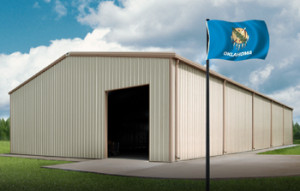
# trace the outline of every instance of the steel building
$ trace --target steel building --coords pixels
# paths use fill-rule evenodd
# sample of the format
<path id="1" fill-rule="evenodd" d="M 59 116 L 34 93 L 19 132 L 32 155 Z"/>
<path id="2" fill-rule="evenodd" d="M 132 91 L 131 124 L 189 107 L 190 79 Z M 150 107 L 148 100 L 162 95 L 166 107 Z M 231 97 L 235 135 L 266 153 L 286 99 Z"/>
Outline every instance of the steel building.
<path id="1" fill-rule="evenodd" d="M 168 162 L 205 157 L 205 68 L 200 65 L 173 53 L 119 52 L 71 52 L 64 55 L 20 85 L 10 92 L 11 130 L 11 153 L 33 155 L 90 158 L 104 158 L 118 156 L 135 156 L 142 155 L 150 161 L 163 161 Z M 292 144 L 292 108 L 261 94 L 215 72 L 211 70 L 210 87 L 210 114 L 211 156 Z"/>

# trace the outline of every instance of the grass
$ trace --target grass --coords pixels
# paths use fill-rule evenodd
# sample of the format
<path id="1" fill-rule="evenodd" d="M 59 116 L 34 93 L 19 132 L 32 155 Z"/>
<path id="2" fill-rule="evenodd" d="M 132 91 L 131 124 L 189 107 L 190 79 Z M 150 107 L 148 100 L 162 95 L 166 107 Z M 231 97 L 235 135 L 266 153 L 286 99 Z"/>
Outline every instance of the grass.
<path id="1" fill-rule="evenodd" d="M 10 142 L 8 141 L 0 141 L 0 153 L 9 153 L 10 151 Z"/>
<path id="2" fill-rule="evenodd" d="M 261 153 L 258 154 L 264 154 L 279 155 L 300 155 L 300 145 L 296 145 L 298 146 L 288 148 L 278 149 L 274 150 Z M 300 140 L 294 140 L 293 143 L 296 144 L 300 144 Z"/>
<path id="3" fill-rule="evenodd" d="M 67 162 L 55 161 L 6 157 L 0 157 L 0 190 L 11 191 L 24 190 L 28 191 L 43 190 L 58 190 L 71 191 L 82 190 L 86 191 L 95 190 L 111 191 L 116 190 L 128 190 L 132 191 L 139 190 L 147 191 L 156 190 L 168 190 L 172 191 L 183 190 L 205 190 L 205 181 L 201 180 L 182 180 L 160 179 L 125 177 L 105 175 L 70 171 L 40 168 L 41 166 L 65 163 Z M 215 180 L 211 180 L 211 190 L 237 190 L 241 191 L 264 190 L 292 190 L 300 190 L 300 176 L 296 177 L 261 178 L 245 179 Z M 9 149 L 9 143 L 0 140 L 0 153 L 6 153 Z"/>
<path id="4" fill-rule="evenodd" d="M 286 148 L 280 149 L 278 149 L 274 150 L 261 153 L 258 154 L 266 154 L 281 155 L 300 155 L 300 145 L 297 146 L 293 147 Z"/>
<path id="5" fill-rule="evenodd" d="M 293 141 L 293 144 L 300 144 L 300 139 L 297 139 Z"/>

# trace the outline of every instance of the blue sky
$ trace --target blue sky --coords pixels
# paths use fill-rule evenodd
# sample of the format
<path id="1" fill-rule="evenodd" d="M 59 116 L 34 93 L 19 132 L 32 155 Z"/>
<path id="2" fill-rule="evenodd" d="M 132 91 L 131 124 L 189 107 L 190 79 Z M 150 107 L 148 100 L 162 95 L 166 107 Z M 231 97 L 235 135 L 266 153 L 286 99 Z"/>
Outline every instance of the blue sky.
<path id="1" fill-rule="evenodd" d="M 48 1 L 27 0 L 20 1 L 2 0 L 0 8 L 0 53 L 9 54 L 19 50 L 21 53 L 29 52 L 30 48 L 42 45 L 49 45 L 51 40 L 67 38 L 73 38 L 78 37 L 82 38 L 89 32 L 93 29 L 87 25 L 83 25 L 77 22 L 76 17 L 78 15 L 78 11 L 71 6 L 71 1 L 61 1 L 61 3 L 66 9 L 61 8 L 60 12 L 56 8 L 56 1 Z"/>
<path id="2" fill-rule="evenodd" d="M 300 1 L 296 0 L 285 1 L 281 0 L 264 1 L 258 0 L 168 0 L 117 0 L 113 1 L 87 0 L 21 0 L 23 1 L 2 0 L 0 9 L 0 118 L 7 118 L 9 114 L 9 97 L 7 93 L 12 89 L 65 53 L 71 51 L 173 51 L 180 55 L 204 65 L 206 56 L 205 49 L 205 18 L 233 21 L 240 21 L 254 19 L 265 20 L 269 29 L 270 39 L 270 49 L 266 60 L 252 60 L 240 62 L 233 62 L 218 60 L 211 60 L 211 68 L 216 71 L 228 77 L 294 108 L 294 120 L 300 122 L 300 68 L 299 60 L 300 40 Z"/>

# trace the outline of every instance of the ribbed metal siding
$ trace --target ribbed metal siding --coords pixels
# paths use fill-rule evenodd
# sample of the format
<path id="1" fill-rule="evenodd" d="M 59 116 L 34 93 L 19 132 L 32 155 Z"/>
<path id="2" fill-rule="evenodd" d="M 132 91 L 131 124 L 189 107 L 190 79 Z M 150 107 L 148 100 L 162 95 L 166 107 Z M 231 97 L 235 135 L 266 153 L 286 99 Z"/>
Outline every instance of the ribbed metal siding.
<path id="1" fill-rule="evenodd" d="M 178 154 L 181 160 L 195 158 L 205 156 L 205 74 L 202 72 L 185 64 L 180 63 L 178 69 L 178 118 L 178 149 L 179 153 Z"/>
<path id="2" fill-rule="evenodd" d="M 255 95 L 254 98 L 254 149 L 259 149 L 266 148 L 270 147 L 270 143 L 271 135 L 270 131 L 271 129 L 271 102 L 268 100 L 260 96 Z"/>
<path id="3" fill-rule="evenodd" d="M 12 121 L 12 125 L 15 126 L 21 127 L 20 129 L 16 129 L 12 128 L 11 134 L 12 136 L 12 140 L 16 140 L 12 143 L 12 150 L 16 150 L 18 152 L 25 152 L 29 154 L 30 154 L 34 153 L 35 149 L 35 147 L 26 147 L 25 143 L 29 142 L 30 144 L 34 143 L 34 139 L 27 139 L 27 135 L 28 136 L 34 135 L 34 123 L 35 123 L 33 119 L 34 115 L 34 98 L 35 100 L 33 86 L 30 84 L 26 84 L 24 89 L 21 90 L 16 92 L 11 98 L 13 102 L 11 106 L 12 111 L 11 112 L 12 115 L 11 118 L 17 118 L 21 120 L 16 121 Z M 27 125 L 28 127 L 26 130 L 24 129 Z"/>
<path id="4" fill-rule="evenodd" d="M 205 113 L 205 86 L 206 88 L 205 79 L 205 73 L 187 65 L 180 63 L 178 69 L 178 118 L 178 146 L 179 156 L 181 160 L 201 157 L 205 156 L 205 126 L 206 122 Z M 222 154 L 223 142 L 223 82 L 212 77 L 210 81 L 210 85 L 211 93 L 210 97 L 211 101 L 211 109 L 210 113 L 212 121 L 210 126 L 211 136 L 211 155 L 215 155 Z"/>
<path id="5" fill-rule="evenodd" d="M 283 108 L 282 106 L 275 103 L 272 103 L 272 146 L 276 146 L 283 145 L 283 112 Z"/>
<path id="6" fill-rule="evenodd" d="M 170 105 L 170 136 L 169 134 L 170 140 L 170 152 L 169 150 L 170 157 L 169 161 L 171 162 L 176 160 L 176 156 L 175 158 L 176 152 L 176 136 L 177 136 L 175 127 L 176 127 L 176 85 L 176 63 L 174 59 L 171 59 L 170 62 L 170 101 L 169 99 Z"/>
<path id="7" fill-rule="evenodd" d="M 223 81 L 213 77 L 210 77 L 210 155 L 214 156 L 215 155 L 222 155 L 223 153 Z"/>
<path id="8" fill-rule="evenodd" d="M 226 113 L 225 122 L 226 120 L 225 131 L 225 152 L 230 153 L 246 151 L 252 150 L 252 93 L 242 89 L 234 85 L 227 83 L 226 88 L 226 104 L 225 102 Z"/>
<path id="9" fill-rule="evenodd" d="M 149 84 L 150 94 L 150 161 L 169 161 L 169 155 L 169 59 L 147 58 L 76 57 L 68 57 L 33 80 L 13 93 L 11 96 L 12 110 L 12 153 L 72 157 L 101 158 L 105 157 L 106 145 L 105 112 L 105 92 L 111 90 L 142 85 Z"/>
<path id="10" fill-rule="evenodd" d="M 293 140 L 292 129 L 293 125 L 292 124 L 292 110 L 288 109 L 289 108 L 284 108 L 284 144 L 286 145 L 293 144 Z"/>

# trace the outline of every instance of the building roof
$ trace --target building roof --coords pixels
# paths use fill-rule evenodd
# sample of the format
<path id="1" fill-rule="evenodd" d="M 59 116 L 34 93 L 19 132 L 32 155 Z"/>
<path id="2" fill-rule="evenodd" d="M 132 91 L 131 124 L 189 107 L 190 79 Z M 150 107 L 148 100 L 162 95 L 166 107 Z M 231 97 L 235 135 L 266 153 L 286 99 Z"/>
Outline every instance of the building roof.
<path id="1" fill-rule="evenodd" d="M 183 57 L 173 52 L 68 52 L 34 75 L 9 92 L 9 94 L 11 94 L 29 82 L 61 61 L 68 57 L 128 57 L 149 58 L 166 58 L 178 60 L 184 63 L 200 70 L 206 72 L 206 68 L 203 66 L 197 63 Z M 268 99 L 276 103 L 286 107 L 293 110 L 293 108 L 279 102 L 271 98 L 256 91 L 230 79 L 212 70 L 210 70 L 210 75 L 214 76 L 227 82 L 229 82 L 250 92 Z"/>

